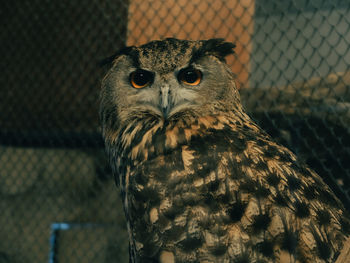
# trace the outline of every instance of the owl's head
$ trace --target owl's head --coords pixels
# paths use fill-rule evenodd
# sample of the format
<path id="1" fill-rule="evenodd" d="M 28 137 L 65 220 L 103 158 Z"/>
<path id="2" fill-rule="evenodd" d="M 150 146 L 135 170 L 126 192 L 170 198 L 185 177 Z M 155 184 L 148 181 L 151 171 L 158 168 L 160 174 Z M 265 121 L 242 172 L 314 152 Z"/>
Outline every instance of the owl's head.
<path id="1" fill-rule="evenodd" d="M 225 57 L 233 52 L 234 44 L 218 39 L 214 39 L 198 41 L 190 41 L 170 38 L 160 41 L 153 41 L 139 47 L 126 47 L 112 57 L 112 67 L 103 80 L 101 98 L 101 111 L 102 123 L 106 122 L 108 118 L 112 118 L 114 122 L 122 123 L 135 116 L 144 114 L 151 115 L 168 120 L 182 113 L 190 112 L 199 115 L 207 115 L 216 114 L 222 111 L 229 111 L 240 106 L 239 96 L 236 87 L 233 74 L 225 62 Z"/>

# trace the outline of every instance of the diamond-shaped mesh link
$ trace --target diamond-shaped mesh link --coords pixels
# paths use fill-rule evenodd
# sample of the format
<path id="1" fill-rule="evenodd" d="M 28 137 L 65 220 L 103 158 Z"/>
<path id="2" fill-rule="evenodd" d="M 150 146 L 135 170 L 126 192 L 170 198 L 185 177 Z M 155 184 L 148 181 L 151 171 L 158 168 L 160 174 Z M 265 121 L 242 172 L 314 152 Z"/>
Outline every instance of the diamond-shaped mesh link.
<path id="1" fill-rule="evenodd" d="M 236 54 L 228 59 L 239 85 L 243 103 L 251 116 L 279 142 L 289 147 L 321 175 L 343 202 L 346 208 L 350 209 L 350 0 L 294 0 L 278 1 L 246 0 L 193 0 L 95 0 L 91 1 L 63 0 L 20 0 L 3 2 L 0 11 L 1 66 L 0 92 L 0 262 L 49 262 L 90 262 L 128 262 L 127 239 L 123 212 L 116 188 L 105 158 L 97 114 L 100 81 L 107 70 L 98 66 L 98 62 L 124 45 L 142 44 L 153 39 L 172 37 L 191 39 L 224 38 L 237 44 Z M 77 228 L 52 230 L 53 224 L 58 222 L 73 223 Z"/>

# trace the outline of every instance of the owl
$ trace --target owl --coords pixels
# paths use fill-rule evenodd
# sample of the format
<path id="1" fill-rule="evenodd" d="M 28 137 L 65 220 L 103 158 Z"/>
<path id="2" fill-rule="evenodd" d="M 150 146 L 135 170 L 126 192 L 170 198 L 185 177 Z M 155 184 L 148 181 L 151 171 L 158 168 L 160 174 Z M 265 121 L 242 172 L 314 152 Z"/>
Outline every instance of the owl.
<path id="1" fill-rule="evenodd" d="M 289 262 L 335 262 L 350 231 L 350 220 L 342 205 L 321 178 L 301 162 L 291 151 L 276 143 L 247 115 L 242 107 L 234 76 L 225 61 L 226 56 L 233 53 L 235 45 L 220 39 L 189 41 L 170 38 L 160 41 L 153 41 L 138 47 L 133 46 L 124 48 L 111 58 L 112 66 L 102 82 L 100 114 L 104 139 L 112 170 L 120 187 L 129 236 L 131 262 L 159 262 L 164 263 L 187 262 L 232 262 L 236 263 Z"/>

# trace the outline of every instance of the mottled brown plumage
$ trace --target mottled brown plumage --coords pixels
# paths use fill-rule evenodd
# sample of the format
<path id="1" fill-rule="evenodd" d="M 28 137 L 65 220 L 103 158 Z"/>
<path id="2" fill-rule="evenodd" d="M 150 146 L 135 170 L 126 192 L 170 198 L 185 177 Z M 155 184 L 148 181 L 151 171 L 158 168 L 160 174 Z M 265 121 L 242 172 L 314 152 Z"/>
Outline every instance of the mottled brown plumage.
<path id="1" fill-rule="evenodd" d="M 173 39 L 154 41 L 140 47 L 128 47 L 115 56 L 112 67 L 103 82 L 101 96 L 101 118 L 106 146 L 114 172 L 120 184 L 130 238 L 130 262 L 335 262 L 345 239 L 350 233 L 350 222 L 344 211 L 343 206 L 317 174 L 305 167 L 292 152 L 276 143 L 247 116 L 242 108 L 232 73 L 224 62 L 224 57 L 233 52 L 234 45 L 217 39 L 202 41 L 189 41 Z M 138 76 L 135 80 L 133 72 Z"/>

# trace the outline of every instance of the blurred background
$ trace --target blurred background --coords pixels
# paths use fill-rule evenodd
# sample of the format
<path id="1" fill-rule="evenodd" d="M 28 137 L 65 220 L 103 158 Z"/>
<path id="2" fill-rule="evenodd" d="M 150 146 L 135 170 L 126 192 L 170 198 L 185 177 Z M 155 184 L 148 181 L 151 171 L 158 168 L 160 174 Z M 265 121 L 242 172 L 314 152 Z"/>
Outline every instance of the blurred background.
<path id="1" fill-rule="evenodd" d="M 154 39 L 173 37 L 188 39 L 224 38 L 237 44 L 236 53 L 227 60 L 237 78 L 243 104 L 251 116 L 274 138 L 291 149 L 320 174 L 350 212 L 350 0 L 287 0 L 283 1 L 241 0 L 95 0 L 89 1 L 67 0 L 18 0 L 2 2 L 0 13 L 1 28 L 0 33 L 0 211 L 0 263 L 17 262 L 128 262 L 128 246 L 123 212 L 117 188 L 106 161 L 99 125 L 98 113 L 100 82 L 108 68 L 100 67 L 99 62 L 126 45 L 139 45 Z"/>

